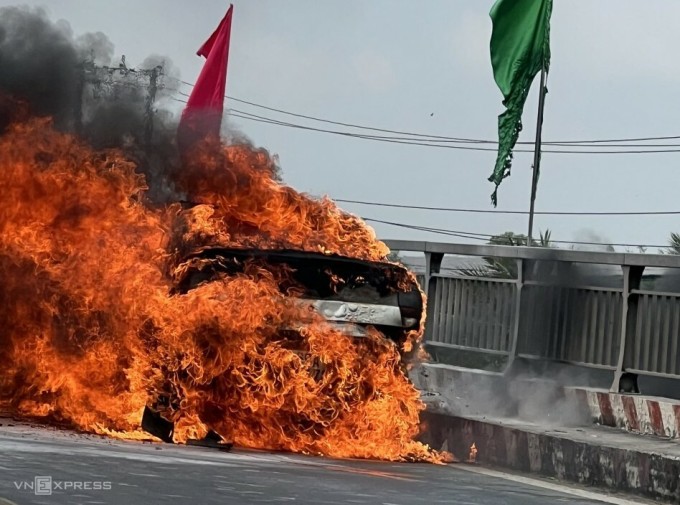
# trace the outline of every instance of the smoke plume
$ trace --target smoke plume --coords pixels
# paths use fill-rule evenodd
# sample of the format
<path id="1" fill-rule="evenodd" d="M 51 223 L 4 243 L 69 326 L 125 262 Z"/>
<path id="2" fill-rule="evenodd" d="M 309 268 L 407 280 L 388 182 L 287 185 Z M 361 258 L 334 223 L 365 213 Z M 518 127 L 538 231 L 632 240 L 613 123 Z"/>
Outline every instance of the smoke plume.
<path id="1" fill-rule="evenodd" d="M 175 141 L 177 122 L 173 114 L 158 107 L 172 86 L 164 85 L 179 79 L 179 72 L 170 59 L 159 55 L 148 55 L 138 68 L 128 68 L 124 60 L 113 63 L 114 45 L 102 32 L 88 33 L 75 37 L 67 21 L 51 21 L 43 9 L 24 7 L 5 7 L 0 10 L 0 134 L 15 117 L 19 109 L 26 115 L 51 117 L 55 127 L 63 132 L 74 132 L 97 149 L 119 149 L 136 164 L 138 172 L 144 174 L 149 188 L 145 195 L 147 203 L 160 204 L 183 199 L 185 195 L 175 187 L 172 179 L 180 164 Z M 159 68 L 158 85 L 151 97 L 148 71 Z M 24 107 L 17 109 L 18 100 Z"/>

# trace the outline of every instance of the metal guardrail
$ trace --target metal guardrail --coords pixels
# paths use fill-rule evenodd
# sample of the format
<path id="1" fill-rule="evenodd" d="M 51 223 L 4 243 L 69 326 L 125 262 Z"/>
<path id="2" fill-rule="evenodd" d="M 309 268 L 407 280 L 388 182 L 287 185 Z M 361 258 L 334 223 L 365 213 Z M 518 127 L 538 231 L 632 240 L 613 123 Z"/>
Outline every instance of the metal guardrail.
<path id="1" fill-rule="evenodd" d="M 634 297 L 633 312 L 630 322 L 633 327 L 630 345 L 632 350 L 626 353 L 623 366 L 630 372 L 680 376 L 680 358 L 678 350 L 678 336 L 680 332 L 680 293 L 657 293 L 638 290 L 633 290 L 630 295 Z"/>
<path id="2" fill-rule="evenodd" d="M 523 290 L 524 308 L 520 325 L 520 335 L 519 352 L 564 362 L 612 369 L 616 369 L 618 339 L 621 333 L 621 290 L 571 287 L 525 285 Z"/>
<path id="3" fill-rule="evenodd" d="M 467 278 L 461 277 L 455 278 L 435 274 L 436 280 L 433 284 L 432 306 L 432 315 L 428 329 L 428 341 L 492 353 L 508 353 L 511 345 L 510 330 L 513 324 L 515 288 L 512 281 Z"/>
<path id="4" fill-rule="evenodd" d="M 422 252 L 425 256 L 425 273 L 418 277 L 428 296 L 426 343 L 432 346 L 504 355 L 508 356 L 508 368 L 516 357 L 554 361 L 614 371 L 613 389 L 618 390 L 620 377 L 626 372 L 680 379 L 680 285 L 677 292 L 662 292 L 640 289 L 646 267 L 680 269 L 680 256 L 576 251 L 541 248 L 457 244 L 393 240 L 385 242 L 392 250 Z M 444 255 L 473 256 L 515 261 L 517 276 L 511 279 L 460 275 L 441 272 Z M 621 275 L 616 287 L 577 277 L 574 273 L 582 264 L 618 266 Z"/>

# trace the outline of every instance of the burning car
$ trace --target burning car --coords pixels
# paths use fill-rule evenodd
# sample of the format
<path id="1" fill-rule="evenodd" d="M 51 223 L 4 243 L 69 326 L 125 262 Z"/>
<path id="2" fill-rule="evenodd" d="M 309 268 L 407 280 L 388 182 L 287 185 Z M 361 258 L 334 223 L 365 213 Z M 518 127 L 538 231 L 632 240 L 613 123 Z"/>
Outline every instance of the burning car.
<path id="1" fill-rule="evenodd" d="M 0 182 L 5 189 L 5 204 L 0 210 L 0 358 L 0 409 L 11 415 L 116 438 L 140 440 L 154 436 L 177 443 L 197 441 L 334 456 L 444 462 L 447 458 L 417 441 L 424 404 L 405 372 L 407 359 L 417 352 L 423 329 L 423 297 L 411 272 L 386 260 L 389 250 L 360 219 L 339 209 L 331 200 L 306 197 L 272 178 L 272 161 L 265 151 L 245 145 L 207 147 L 183 166 L 175 181 L 194 204 L 153 205 L 145 201 L 146 180 L 122 151 L 95 151 L 75 136 L 54 130 L 47 118 L 13 122 L 0 137 Z"/>
<path id="2" fill-rule="evenodd" d="M 203 247 L 181 257 L 172 270 L 173 295 L 182 296 L 202 285 L 241 275 L 249 268 L 256 266 L 272 273 L 276 279 L 276 285 L 282 296 L 293 299 L 296 306 L 301 309 L 300 317 L 280 327 L 275 339 L 299 356 L 308 364 L 308 372 L 317 381 L 321 381 L 326 371 L 324 363 L 316 356 L 312 356 L 303 336 L 315 319 L 321 318 L 339 332 L 354 339 L 368 339 L 370 331 L 376 331 L 387 339 L 402 356 L 412 354 L 415 342 L 409 340 L 420 334 L 423 311 L 423 295 L 414 277 L 402 266 L 391 262 L 362 260 L 336 254 L 318 253 L 296 250 L 275 250 L 248 248 L 221 247 L 212 245 Z M 169 380 L 166 387 L 153 395 L 143 414 L 142 426 L 146 431 L 167 442 L 173 442 L 174 420 L 178 416 L 182 399 Z M 191 440 L 190 443 L 225 447 L 224 440 L 211 429 L 202 441 Z M 179 219 L 188 219 L 185 214 Z"/>

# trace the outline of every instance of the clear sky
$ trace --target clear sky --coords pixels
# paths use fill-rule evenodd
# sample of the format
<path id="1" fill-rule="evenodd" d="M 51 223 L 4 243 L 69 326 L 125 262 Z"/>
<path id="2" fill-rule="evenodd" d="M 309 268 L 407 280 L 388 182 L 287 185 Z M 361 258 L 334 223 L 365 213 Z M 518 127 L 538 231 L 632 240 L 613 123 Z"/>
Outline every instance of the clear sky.
<path id="1" fill-rule="evenodd" d="M 424 2 L 393 0 L 316 1 L 312 0 L 235 0 L 227 92 L 234 97 L 290 111 L 350 123 L 445 136 L 494 139 L 502 98 L 492 78 L 489 55 L 491 0 L 431 0 Z M 562 140 L 680 135 L 680 62 L 678 58 L 680 1 L 598 0 L 554 0 L 551 41 L 552 55 L 543 139 Z M 375 142 L 234 119 L 228 123 L 279 157 L 286 182 L 304 192 L 338 198 L 441 207 L 489 208 L 492 184 L 488 182 L 496 154 Z M 74 33 L 104 31 L 116 46 L 116 55 L 126 54 L 128 65 L 140 64 L 151 52 L 169 57 L 185 81 L 194 82 L 203 62 L 194 53 L 217 25 L 229 4 L 222 0 L 181 1 L 177 0 L 42 0 L 26 4 L 44 6 L 52 18 L 68 20 Z M 680 153 L 636 155 L 544 154 L 537 203 L 538 211 L 619 211 L 680 210 L 678 191 Z M 680 216 L 594 217 L 537 216 L 536 230 L 550 228 L 554 239 L 570 240 L 597 239 L 615 242 L 665 244 L 671 231 L 680 231 Z M 350 212 L 383 220 L 479 233 L 526 232 L 526 216 L 446 213 L 342 204 Z M 500 186 L 499 210 L 528 210 L 532 155 L 517 153 L 512 176 Z M 378 224 L 375 228 L 381 237 L 457 241 L 463 240 Z M 519 140 L 533 140 L 537 97 L 533 89 L 525 111 L 525 128 Z M 227 106 L 285 120 L 301 121 L 228 101 Z M 0 6 L 17 3 L 0 0 Z"/>

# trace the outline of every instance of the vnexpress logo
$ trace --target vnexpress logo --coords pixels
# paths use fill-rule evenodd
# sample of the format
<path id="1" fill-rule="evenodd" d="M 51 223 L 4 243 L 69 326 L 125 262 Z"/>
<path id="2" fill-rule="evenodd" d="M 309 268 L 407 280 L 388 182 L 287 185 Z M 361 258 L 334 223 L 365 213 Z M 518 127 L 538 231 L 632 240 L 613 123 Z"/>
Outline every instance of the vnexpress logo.
<path id="1" fill-rule="evenodd" d="M 48 496 L 52 495 L 54 491 L 110 491 L 112 488 L 112 483 L 108 481 L 61 481 L 53 480 L 52 476 L 35 476 L 33 481 L 26 481 L 14 482 L 16 489 L 24 491 L 33 491 L 36 496 Z"/>
<path id="2" fill-rule="evenodd" d="M 52 476 L 36 476 L 34 480 L 34 491 L 35 495 L 41 496 L 45 496 L 52 495 Z"/>
<path id="3" fill-rule="evenodd" d="M 14 482 L 15 487 L 19 490 L 27 491 L 32 490 L 36 496 L 47 496 L 52 495 L 53 489 L 53 482 L 51 476 L 35 476 L 33 482 L 28 481 Z"/>

